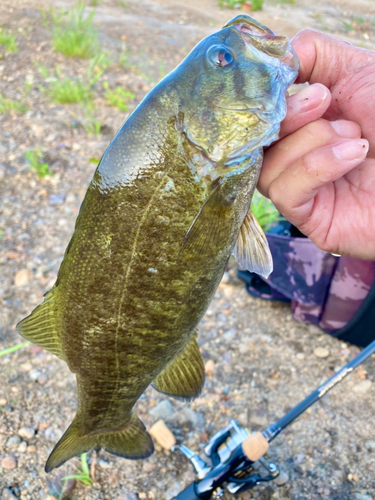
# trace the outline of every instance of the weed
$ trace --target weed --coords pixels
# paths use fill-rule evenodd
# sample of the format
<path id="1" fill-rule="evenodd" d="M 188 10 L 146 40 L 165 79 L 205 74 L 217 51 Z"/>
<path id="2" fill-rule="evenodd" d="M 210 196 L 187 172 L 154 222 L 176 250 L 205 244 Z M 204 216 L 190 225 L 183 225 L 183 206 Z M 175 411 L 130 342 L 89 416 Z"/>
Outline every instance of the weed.
<path id="1" fill-rule="evenodd" d="M 123 8 L 127 8 L 128 6 L 128 5 L 124 0 L 120 0 L 119 3 L 119 5 L 123 7 Z"/>
<path id="2" fill-rule="evenodd" d="M 259 10 L 261 10 L 263 7 L 264 0 L 217 0 L 220 7 L 223 8 L 236 9 L 240 8 L 246 3 L 251 5 L 251 9 L 254 11 Z"/>
<path id="3" fill-rule="evenodd" d="M 53 171 L 49 167 L 49 163 L 43 163 L 43 156 L 41 151 L 38 147 L 33 150 L 24 152 L 29 164 L 29 168 L 36 171 L 38 177 L 43 178 L 48 175 L 53 175 Z"/>
<path id="4" fill-rule="evenodd" d="M 0 114 L 7 114 L 13 112 L 11 111 L 15 111 L 22 114 L 26 112 L 28 108 L 27 107 L 23 102 L 14 100 L 7 98 L 3 97 L 1 93 L 0 94 Z"/>
<path id="5" fill-rule="evenodd" d="M 264 0 L 252 0 L 250 1 L 252 10 L 255 11 L 262 10 L 264 2 Z"/>
<path id="6" fill-rule="evenodd" d="M 63 481 L 66 481 L 70 479 L 74 479 L 79 481 L 83 483 L 84 485 L 89 486 L 92 484 L 92 480 L 90 476 L 89 465 L 88 467 L 87 457 L 87 453 L 83 453 L 81 456 L 81 469 L 80 469 L 76 467 L 77 470 L 77 474 L 69 475 L 62 478 Z"/>
<path id="7" fill-rule="evenodd" d="M 0 243 L 5 233 L 5 229 L 1 227 L 0 228 Z"/>
<path id="8" fill-rule="evenodd" d="M 295 4 L 296 2 L 296 0 L 278 0 L 278 3 L 281 4 Z"/>
<path id="9" fill-rule="evenodd" d="M 103 85 L 106 90 L 105 94 L 105 98 L 108 104 L 117 108 L 121 111 L 127 111 L 128 107 L 126 102 L 135 98 L 135 96 L 133 93 L 126 90 L 121 87 L 117 87 L 113 90 L 109 88 L 108 82 L 104 82 Z"/>
<path id="10" fill-rule="evenodd" d="M 76 6 L 68 12 L 56 12 L 51 9 L 50 12 L 54 26 L 52 31 L 53 45 L 54 50 L 62 53 L 67 57 L 91 58 L 98 51 L 98 31 L 91 25 L 96 11 L 92 11 L 85 19 L 85 4 L 79 1 Z M 44 20 L 46 23 L 46 12 L 43 13 Z"/>
<path id="11" fill-rule="evenodd" d="M 19 344 L 18 344 L 0 351 L 0 356 L 3 356 L 17 351 L 25 347 L 30 345 L 30 342 L 24 342 Z"/>
<path id="12" fill-rule="evenodd" d="M 128 64 L 128 60 L 131 54 L 130 50 L 127 49 L 125 43 L 122 44 L 122 45 L 118 63 L 121 67 L 126 67 Z"/>
<path id="13" fill-rule="evenodd" d="M 280 214 L 276 208 L 271 201 L 263 196 L 256 190 L 252 200 L 251 209 L 263 230 L 270 229 L 275 223 L 284 219 Z"/>
<path id="14" fill-rule="evenodd" d="M 92 105 L 88 104 L 87 105 L 83 107 L 85 114 L 85 118 L 82 124 L 84 128 L 89 135 L 98 136 L 100 135 L 102 126 L 102 122 L 101 119 L 97 118 L 94 113 L 94 109 Z"/>
<path id="15" fill-rule="evenodd" d="M 94 6 L 94 7 L 99 5 L 100 1 L 101 0 L 89 0 L 89 4 L 90 6 Z"/>
<path id="16" fill-rule="evenodd" d="M 12 34 L 5 32 L 5 30 L 0 28 L 0 45 L 5 46 L 8 52 L 12 52 L 14 53 L 18 52 L 18 49 L 16 43 L 16 36 Z"/>
<path id="17" fill-rule="evenodd" d="M 90 62 L 86 75 L 82 80 L 66 78 L 62 77 L 61 69 L 58 66 L 55 71 L 55 75 L 50 75 L 47 69 L 42 66 L 39 68 L 42 75 L 49 84 L 46 92 L 53 101 L 64 104 L 69 103 L 83 103 L 91 101 L 93 97 L 92 87 L 100 78 L 105 70 L 108 62 L 104 53 L 101 53 Z"/>

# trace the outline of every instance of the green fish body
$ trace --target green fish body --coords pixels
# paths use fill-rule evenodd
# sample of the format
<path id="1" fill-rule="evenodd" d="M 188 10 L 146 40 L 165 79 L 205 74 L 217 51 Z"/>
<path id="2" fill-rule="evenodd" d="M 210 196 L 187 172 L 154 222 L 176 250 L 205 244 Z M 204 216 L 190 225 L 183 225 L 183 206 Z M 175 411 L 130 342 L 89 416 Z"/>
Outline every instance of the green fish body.
<path id="1" fill-rule="evenodd" d="M 233 251 L 243 266 L 268 276 L 272 269 L 271 259 L 264 235 L 249 211 L 262 162 L 262 147 L 275 139 L 286 110 L 285 91 L 297 75 L 297 62 L 288 42 L 247 16 L 238 16 L 219 32 L 203 40 L 179 66 L 149 93 L 124 124 L 104 154 L 86 194 L 55 285 L 45 296 L 44 302 L 17 326 L 20 334 L 63 359 L 77 376 L 78 406 L 76 417 L 49 457 L 46 467 L 48 472 L 76 455 L 94 448 L 132 459 L 145 458 L 153 452 L 153 441 L 132 409 L 149 384 L 165 394 L 187 400 L 199 395 L 204 382 L 204 369 L 196 339 L 196 329 L 218 286 L 230 255 Z"/>

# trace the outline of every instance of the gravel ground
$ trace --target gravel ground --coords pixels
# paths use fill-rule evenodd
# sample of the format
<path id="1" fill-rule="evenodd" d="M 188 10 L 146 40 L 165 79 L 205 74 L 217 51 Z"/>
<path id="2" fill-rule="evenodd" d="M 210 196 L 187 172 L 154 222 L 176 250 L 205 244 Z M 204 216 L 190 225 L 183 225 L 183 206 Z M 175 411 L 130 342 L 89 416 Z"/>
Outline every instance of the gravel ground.
<path id="1" fill-rule="evenodd" d="M 48 84 L 38 68 L 43 64 L 51 73 L 58 64 L 65 76 L 85 75 L 89 62 L 69 59 L 52 51 L 50 31 L 43 24 L 39 7 L 70 6 L 68 2 L 25 0 L 2 0 L 0 7 L 1 25 L 17 35 L 18 53 L 10 54 L 0 48 L 0 90 L 6 97 L 24 100 L 30 109 L 24 114 L 0 115 L 0 304 L 0 350 L 21 342 L 14 329 L 15 324 L 41 302 L 43 293 L 53 285 L 64 250 L 70 238 L 81 201 L 98 159 L 128 114 L 106 105 L 102 83 L 95 83 L 95 116 L 101 123 L 101 134 L 95 138 L 86 132 L 87 118 L 80 105 L 52 104 L 44 90 Z M 149 388 L 137 405 L 137 413 L 148 428 L 160 418 L 164 419 L 179 441 L 200 452 L 210 437 L 234 418 L 254 430 L 260 430 L 280 417 L 358 352 L 358 348 L 336 341 L 314 327 L 295 323 L 287 305 L 264 302 L 250 297 L 236 278 L 235 262 L 231 264 L 200 327 L 199 341 L 203 357 L 210 367 L 202 397 L 189 404 L 167 399 Z M 375 361 L 373 357 L 274 441 L 269 456 L 283 470 L 284 486 L 270 484 L 242 494 L 241 499 L 300 500 L 304 499 L 369 500 L 375 498 Z M 0 493 L 4 500 L 49 499 L 50 482 L 75 471 L 73 461 L 47 476 L 43 469 L 47 456 L 74 416 L 76 405 L 75 379 L 64 363 L 38 347 L 30 346 L 0 359 Z M 94 20 L 100 31 L 100 42 L 113 60 L 101 79 L 112 86 L 119 85 L 134 93 L 129 112 L 166 71 L 171 70 L 202 37 L 216 30 L 233 15 L 233 11 L 219 9 L 214 0 L 191 0 L 187 3 L 170 0 L 127 0 L 125 4 L 116 0 L 104 0 L 98 5 Z M 124 500 L 147 499 L 168 500 L 195 478 L 191 466 L 182 455 L 166 451 L 157 445 L 153 456 L 143 461 L 131 462 L 103 453 L 88 455 L 93 482 L 90 487 L 78 482 L 71 495 L 72 499 L 107 499 Z M 327 1 L 322 4 L 308 0 L 297 0 L 295 5 L 270 3 L 256 17 L 279 33 L 291 36 L 301 27 L 314 27 L 370 49 L 375 49 L 374 1 Z M 40 147 L 54 174 L 41 179 L 28 168 L 25 151 Z M 321 359 L 313 353 L 317 347 L 325 347 L 327 356 Z M 125 43 L 127 60 L 122 67 L 118 62 Z M 226 493 L 224 499 L 234 498 Z"/>

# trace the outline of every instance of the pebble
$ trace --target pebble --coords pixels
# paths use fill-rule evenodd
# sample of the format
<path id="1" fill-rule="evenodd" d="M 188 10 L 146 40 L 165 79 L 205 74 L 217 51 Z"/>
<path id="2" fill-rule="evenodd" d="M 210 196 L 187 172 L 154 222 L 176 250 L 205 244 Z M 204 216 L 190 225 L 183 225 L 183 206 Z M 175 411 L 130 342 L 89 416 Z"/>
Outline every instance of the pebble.
<path id="1" fill-rule="evenodd" d="M 1 467 L 6 470 L 12 470 L 16 468 L 17 466 L 17 462 L 15 457 L 11 455 L 9 455 L 2 459 L 1 463 Z"/>
<path id="2" fill-rule="evenodd" d="M 43 374 L 37 369 L 33 369 L 29 374 L 30 379 L 34 381 L 37 381 L 38 377 Z"/>
<path id="3" fill-rule="evenodd" d="M 7 399 L 2 397 L 0 397 L 0 406 L 6 406 L 7 404 Z"/>
<path id="4" fill-rule="evenodd" d="M 28 446 L 26 450 L 28 454 L 29 453 L 36 453 L 36 446 L 32 445 Z"/>
<path id="5" fill-rule="evenodd" d="M 156 464 L 149 462 L 145 462 L 142 467 L 144 472 L 149 473 L 156 469 Z"/>
<path id="6" fill-rule="evenodd" d="M 286 472 L 282 471 L 281 471 L 278 477 L 272 481 L 278 486 L 281 486 L 286 484 L 289 480 L 289 476 Z"/>
<path id="7" fill-rule="evenodd" d="M 177 481 L 176 481 L 169 487 L 165 494 L 165 500 L 171 500 L 180 492 L 182 488 L 181 484 Z"/>
<path id="8" fill-rule="evenodd" d="M 20 367 L 19 367 L 22 372 L 30 372 L 32 369 L 33 368 L 31 363 L 29 362 L 25 362 L 20 365 Z"/>
<path id="9" fill-rule="evenodd" d="M 49 196 L 49 204 L 53 205 L 62 204 L 64 203 L 65 199 L 65 195 L 61 193 L 56 193 L 58 194 L 53 194 Z"/>
<path id="10" fill-rule="evenodd" d="M 19 429 L 18 434 L 20 436 L 26 440 L 29 440 L 33 438 L 35 434 L 35 430 L 33 428 L 29 427 L 23 427 Z"/>
<path id="11" fill-rule="evenodd" d="M 149 433 L 157 442 L 163 448 L 167 450 L 171 450 L 171 449 L 176 443 L 176 438 L 172 432 L 167 426 L 163 420 L 159 420 L 150 428 Z"/>
<path id="12" fill-rule="evenodd" d="M 353 498 L 353 500 L 374 500 L 372 496 L 366 494 L 358 493 L 354 493 Z"/>
<path id="13" fill-rule="evenodd" d="M 9 490 L 7 489 L 5 489 L 2 491 L 1 500 L 18 500 L 16 496 Z"/>
<path id="14" fill-rule="evenodd" d="M 6 443 L 6 447 L 10 448 L 14 448 L 18 447 L 21 442 L 21 438 L 17 435 L 14 435 L 9 438 Z"/>
<path id="15" fill-rule="evenodd" d="M 205 366 L 204 365 L 206 375 L 212 377 L 214 374 L 215 367 L 215 363 L 213 360 L 209 359 L 210 360 L 206 361 Z"/>
<path id="16" fill-rule="evenodd" d="M 18 448 L 18 452 L 23 453 L 25 452 L 27 448 L 27 444 L 26 441 L 22 441 L 19 445 Z"/>
<path id="17" fill-rule="evenodd" d="M 184 407 L 183 409 L 179 411 L 176 415 L 178 423 L 181 425 L 191 424 L 194 428 L 201 427 L 203 427 L 205 423 L 203 416 L 199 414 L 195 411 L 188 407 Z"/>
<path id="18" fill-rule="evenodd" d="M 139 499 L 142 500 L 146 500 L 147 498 L 147 494 L 144 492 L 140 492 L 138 495 Z"/>
<path id="19" fill-rule="evenodd" d="M 319 358 L 326 358 L 328 357 L 330 353 L 328 349 L 323 347 L 318 347 L 314 349 L 314 355 Z"/>
<path id="20" fill-rule="evenodd" d="M 40 385 L 44 386 L 47 383 L 48 379 L 48 378 L 47 374 L 43 373 L 42 373 L 37 377 L 37 381 Z"/>
<path id="21" fill-rule="evenodd" d="M 25 268 L 20 270 L 15 274 L 14 281 L 14 285 L 17 287 L 22 287 L 28 284 L 30 280 L 30 271 Z"/>
<path id="22" fill-rule="evenodd" d="M 158 405 L 149 411 L 150 415 L 158 419 L 161 419 L 165 420 L 169 418 L 173 412 L 173 407 L 170 401 L 166 399 L 167 400 L 162 400 Z"/>
<path id="23" fill-rule="evenodd" d="M 120 493 L 118 497 L 116 497 L 116 500 L 138 500 L 138 496 L 136 494 L 132 493 Z"/>
<path id="24" fill-rule="evenodd" d="M 370 439 L 372 440 L 368 440 L 365 444 L 366 449 L 370 452 L 375 452 L 375 439 Z"/>
<path id="25" fill-rule="evenodd" d="M 363 394 L 367 393 L 370 389 L 372 385 L 372 382 L 369 380 L 364 380 L 360 382 L 353 387 L 353 391 L 356 393 Z"/>
<path id="26" fill-rule="evenodd" d="M 304 353 L 297 353 L 296 355 L 296 359 L 300 360 L 304 360 L 305 358 L 305 357 Z"/>

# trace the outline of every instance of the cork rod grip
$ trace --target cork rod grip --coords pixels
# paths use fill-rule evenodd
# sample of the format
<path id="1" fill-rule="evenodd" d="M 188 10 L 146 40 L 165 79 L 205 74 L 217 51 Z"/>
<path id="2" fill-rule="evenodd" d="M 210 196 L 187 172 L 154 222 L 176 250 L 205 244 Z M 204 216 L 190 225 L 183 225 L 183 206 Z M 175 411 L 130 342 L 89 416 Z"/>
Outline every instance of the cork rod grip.
<path id="1" fill-rule="evenodd" d="M 250 435 L 242 444 L 242 449 L 244 454 L 250 461 L 255 462 L 264 456 L 267 452 L 269 448 L 269 443 L 266 439 L 261 432 L 257 432 Z"/>

